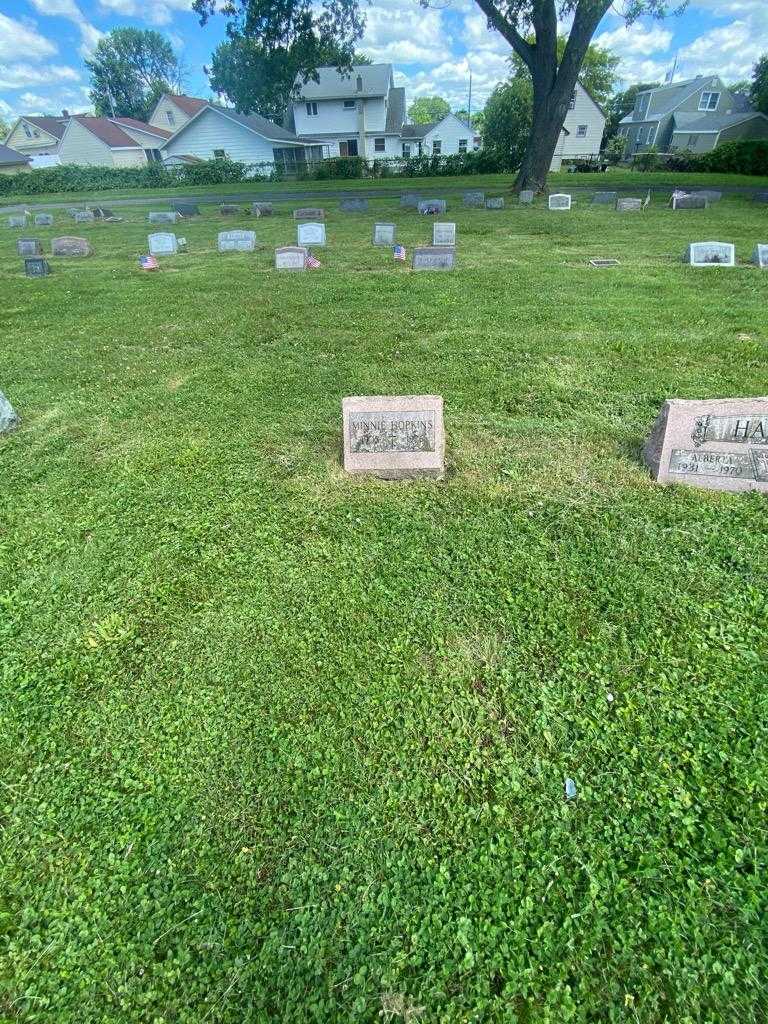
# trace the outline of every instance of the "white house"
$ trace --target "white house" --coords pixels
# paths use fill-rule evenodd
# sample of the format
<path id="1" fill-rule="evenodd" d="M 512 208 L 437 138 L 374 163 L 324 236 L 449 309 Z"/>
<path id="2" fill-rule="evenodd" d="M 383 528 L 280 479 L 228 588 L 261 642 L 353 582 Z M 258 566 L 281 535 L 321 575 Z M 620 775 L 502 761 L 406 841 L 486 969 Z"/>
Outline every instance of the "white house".
<path id="1" fill-rule="evenodd" d="M 160 149 L 170 137 L 169 132 L 132 118 L 112 118 L 75 115 L 68 119 L 58 147 L 58 156 L 62 164 L 75 164 L 83 166 L 138 167 L 161 160 Z"/>
<path id="2" fill-rule="evenodd" d="M 18 152 L 25 154 L 33 158 L 44 156 L 48 157 L 57 155 L 60 143 L 70 115 L 65 110 L 60 117 L 24 116 L 17 118 L 4 142 Z"/>
<path id="3" fill-rule="evenodd" d="M 607 117 L 605 111 L 581 84 L 578 83 L 572 96 L 550 169 L 552 171 L 559 171 L 563 162 L 579 157 L 590 157 L 599 155 Z"/>
<path id="4" fill-rule="evenodd" d="M 181 94 L 162 94 L 148 120 L 149 125 L 174 133 L 183 126 L 197 113 L 209 104 L 206 100 Z"/>
<path id="5" fill-rule="evenodd" d="M 367 159 L 405 157 L 423 154 L 452 155 L 480 148 L 481 139 L 452 113 L 434 125 L 411 125 L 406 123 L 406 97 L 404 88 L 395 86 L 392 64 L 354 65 L 349 73 L 341 73 L 334 67 L 317 68 L 317 78 L 302 82 L 298 76 L 294 84 L 298 97 L 292 104 L 289 113 L 289 122 L 298 137 L 322 141 L 325 156 L 359 156 Z"/>
<path id="6" fill-rule="evenodd" d="M 308 140 L 300 140 L 291 132 L 255 114 L 243 115 L 219 105 L 201 101 L 202 105 L 183 123 L 163 145 L 162 160 L 167 164 L 199 160 L 228 159 L 249 164 L 278 164 L 289 169 L 310 160 L 321 159 L 323 155 L 322 145 Z M 157 109 L 152 116 L 159 116 Z"/>

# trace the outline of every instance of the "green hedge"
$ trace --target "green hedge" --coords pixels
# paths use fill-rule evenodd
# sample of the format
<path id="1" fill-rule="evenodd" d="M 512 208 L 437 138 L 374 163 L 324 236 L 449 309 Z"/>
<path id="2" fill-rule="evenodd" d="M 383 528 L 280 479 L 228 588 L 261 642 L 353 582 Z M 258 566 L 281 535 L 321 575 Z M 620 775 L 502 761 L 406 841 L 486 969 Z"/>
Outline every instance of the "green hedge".
<path id="1" fill-rule="evenodd" d="M 424 155 L 407 158 L 385 158 L 369 161 L 359 157 L 347 157 L 331 158 L 310 166 L 301 174 L 302 180 L 321 180 L 363 178 L 378 178 L 394 176 L 407 177 L 431 177 L 468 175 L 482 173 L 502 173 L 514 169 L 504 157 L 488 149 L 475 152 L 444 156 Z"/>
<path id="2" fill-rule="evenodd" d="M 706 154 L 696 154 L 690 151 L 683 151 L 673 154 L 667 158 L 665 166 L 669 170 L 689 172 L 736 173 L 755 176 L 768 175 L 768 140 L 749 139 L 726 144 Z"/>
<path id="3" fill-rule="evenodd" d="M 8 176 L 0 175 L 0 195 L 35 195 L 53 193 L 96 191 L 131 188 L 177 187 L 187 185 L 228 184 L 249 180 L 262 180 L 275 174 L 271 173 L 273 165 L 249 165 L 229 160 L 214 160 L 168 168 L 159 163 L 152 163 L 139 168 L 84 167 L 77 165 L 65 165 L 39 169 Z"/>

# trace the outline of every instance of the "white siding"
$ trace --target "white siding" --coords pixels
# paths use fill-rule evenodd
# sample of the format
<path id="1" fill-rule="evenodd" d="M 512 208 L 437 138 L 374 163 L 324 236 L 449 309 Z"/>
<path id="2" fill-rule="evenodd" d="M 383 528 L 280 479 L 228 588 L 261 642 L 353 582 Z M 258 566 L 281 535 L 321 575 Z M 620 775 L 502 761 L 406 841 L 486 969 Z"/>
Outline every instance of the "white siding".
<path id="1" fill-rule="evenodd" d="M 170 99 L 165 95 L 159 102 L 148 123 L 156 127 L 173 132 L 184 126 L 191 118 L 183 111 Z M 169 121 L 168 116 L 169 111 L 173 119 L 173 122 Z"/>
<path id="2" fill-rule="evenodd" d="M 473 140 L 475 136 L 475 132 L 450 113 L 424 137 L 422 152 L 427 155 L 433 155 L 433 142 L 437 140 L 441 141 L 440 156 L 454 155 L 459 153 L 459 140 L 467 139 L 467 152 L 472 152 L 474 148 Z M 412 154 L 417 151 L 417 147 L 412 148 Z"/>
<path id="3" fill-rule="evenodd" d="M 564 124 L 569 134 L 565 136 L 562 151 L 563 158 L 595 154 L 599 154 L 605 126 L 605 117 L 601 111 L 581 85 L 577 83 L 575 108 L 567 113 Z M 587 136 L 578 136 L 578 129 L 579 125 L 587 125 Z"/>
<path id="4" fill-rule="evenodd" d="M 286 143 L 269 141 L 214 110 L 209 108 L 204 111 L 183 131 L 176 137 L 170 140 L 162 149 L 163 156 L 190 155 L 206 160 L 214 159 L 214 150 L 224 150 L 228 158 L 250 164 L 274 161 L 273 149 L 286 147 Z"/>
<path id="5" fill-rule="evenodd" d="M 76 164 L 84 166 L 114 166 L 112 152 L 109 147 L 76 121 L 71 119 L 60 143 L 59 155 L 63 164 Z"/>
<path id="6" fill-rule="evenodd" d="M 27 123 L 30 131 L 39 133 L 36 137 L 30 139 L 25 132 L 21 119 L 4 143 L 11 148 L 28 155 L 54 154 L 58 152 L 59 142 L 51 135 L 31 123 Z"/>
<path id="7" fill-rule="evenodd" d="M 120 123 L 120 128 L 144 149 L 160 149 L 166 140 L 164 137 L 149 134 L 143 131 Z"/>
<path id="8" fill-rule="evenodd" d="M 113 166 L 118 167 L 139 167 L 144 166 L 147 162 L 144 152 L 140 149 L 112 149 Z"/>
<path id="9" fill-rule="evenodd" d="M 358 133 L 358 112 L 356 108 L 344 109 L 343 99 L 309 101 L 317 104 L 318 115 L 308 115 L 306 110 L 307 100 L 295 101 L 294 112 L 296 134 L 311 136 L 318 134 L 333 133 L 342 138 L 352 137 Z M 370 97 L 356 100 L 356 104 L 361 102 L 364 119 L 364 132 L 383 132 L 386 122 L 386 109 L 384 97 Z"/>
<path id="10" fill-rule="evenodd" d="M 375 138 L 378 136 L 370 136 L 366 138 L 366 157 L 369 159 L 382 159 L 398 157 L 402 156 L 402 148 L 399 136 L 386 136 L 382 135 L 377 137 L 385 139 L 385 148 L 384 152 L 377 152 L 375 149 Z"/>

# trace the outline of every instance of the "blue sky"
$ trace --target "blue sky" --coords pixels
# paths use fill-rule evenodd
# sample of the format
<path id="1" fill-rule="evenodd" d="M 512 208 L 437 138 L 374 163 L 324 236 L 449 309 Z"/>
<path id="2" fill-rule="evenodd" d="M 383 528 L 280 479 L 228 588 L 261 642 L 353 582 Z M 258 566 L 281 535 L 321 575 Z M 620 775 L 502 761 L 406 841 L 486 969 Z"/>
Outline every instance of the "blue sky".
<path id="1" fill-rule="evenodd" d="M 210 96 L 203 66 L 224 34 L 224 20 L 218 15 L 203 29 L 189 9 L 191 0 L 0 0 L 0 116 L 9 119 L 20 113 L 57 113 L 63 108 L 80 112 L 89 109 L 87 73 L 82 61 L 103 34 L 120 25 L 155 28 L 167 35 L 188 69 L 186 92 L 195 95 Z M 465 105 L 470 65 L 473 73 L 473 110 L 483 103 L 496 83 L 505 77 L 509 47 L 499 35 L 488 30 L 485 19 L 472 0 L 453 0 L 425 10 L 414 0 L 377 0 L 367 7 L 367 29 L 360 48 L 376 61 L 390 61 L 395 65 L 398 83 L 407 86 L 409 101 L 419 95 L 442 94 L 457 108 Z M 768 0 L 692 0 L 684 15 L 661 22 L 645 19 L 627 30 L 618 14 L 607 14 L 595 37 L 620 55 L 623 83 L 663 77 L 678 56 L 678 78 L 718 72 L 727 82 L 746 77 L 760 53 L 768 51 Z"/>

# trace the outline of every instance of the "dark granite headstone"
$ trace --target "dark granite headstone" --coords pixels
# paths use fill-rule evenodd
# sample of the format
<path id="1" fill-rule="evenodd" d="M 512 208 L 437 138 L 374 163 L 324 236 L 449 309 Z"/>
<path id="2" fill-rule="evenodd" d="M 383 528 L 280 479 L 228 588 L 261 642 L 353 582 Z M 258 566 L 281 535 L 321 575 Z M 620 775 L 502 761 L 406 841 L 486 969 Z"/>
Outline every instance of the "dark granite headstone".
<path id="1" fill-rule="evenodd" d="M 323 209 L 319 208 L 299 208 L 293 211 L 293 219 L 296 221 L 306 220 L 313 221 L 325 221 L 325 213 Z"/>
<path id="2" fill-rule="evenodd" d="M 707 209 L 708 204 L 706 197 L 699 195 L 682 195 L 673 197 L 673 210 L 703 209 Z"/>
<path id="3" fill-rule="evenodd" d="M 592 198 L 592 205 L 613 205 L 617 203 L 618 199 L 618 192 L 605 191 L 595 193 Z"/>
<path id="4" fill-rule="evenodd" d="M 400 206 L 403 208 L 410 208 L 417 209 L 420 201 L 421 201 L 421 195 L 414 193 L 407 193 L 400 196 Z"/>
<path id="5" fill-rule="evenodd" d="M 178 215 L 176 211 L 153 211 L 148 213 L 148 219 L 149 223 L 157 224 L 166 223 L 176 223 L 178 219 Z"/>
<path id="6" fill-rule="evenodd" d="M 664 484 L 676 483 L 729 491 L 768 491 L 768 396 L 750 399 L 688 400 L 673 399 L 665 402 L 643 450 L 643 459 L 657 482 Z"/>
<path id="7" fill-rule="evenodd" d="M 251 208 L 252 214 L 259 217 L 272 216 L 273 214 L 273 204 L 270 202 L 253 202 Z"/>
<path id="8" fill-rule="evenodd" d="M 90 246 L 87 240 L 82 238 L 71 236 L 62 236 L 52 240 L 52 254 L 55 256 L 62 256 L 66 257 L 73 256 L 77 257 L 90 255 L 91 251 Z"/>
<path id="9" fill-rule="evenodd" d="M 29 257 L 42 255 L 42 245 L 39 239 L 35 238 L 22 238 L 17 240 L 17 252 L 20 257 Z"/>
<path id="10" fill-rule="evenodd" d="M 54 219 L 52 215 L 48 213 L 39 213 L 34 216 L 35 226 L 50 226 L 54 224 Z"/>
<path id="11" fill-rule="evenodd" d="M 474 208 L 483 208 L 485 205 L 485 194 L 481 191 L 470 191 L 463 194 L 463 205 Z"/>
<path id="12" fill-rule="evenodd" d="M 27 216 L 22 214 L 23 215 L 10 215 L 8 219 L 8 226 L 11 228 L 22 228 L 27 226 Z"/>
<path id="13" fill-rule="evenodd" d="M 200 211 L 197 204 L 181 202 L 173 202 L 174 211 L 184 218 L 200 216 Z"/>
<path id="14" fill-rule="evenodd" d="M 27 277 L 40 277 L 50 275 L 50 264 L 41 256 L 35 256 L 37 257 L 25 258 L 24 262 L 25 266 L 25 273 Z"/>
<path id="15" fill-rule="evenodd" d="M 367 212 L 369 205 L 367 198 L 347 198 L 340 201 L 340 208 L 343 212 L 358 213 Z"/>
<path id="16" fill-rule="evenodd" d="M 235 216 L 241 214 L 242 210 L 239 206 L 232 204 L 221 204 L 219 208 L 220 214 L 226 216 Z"/>

